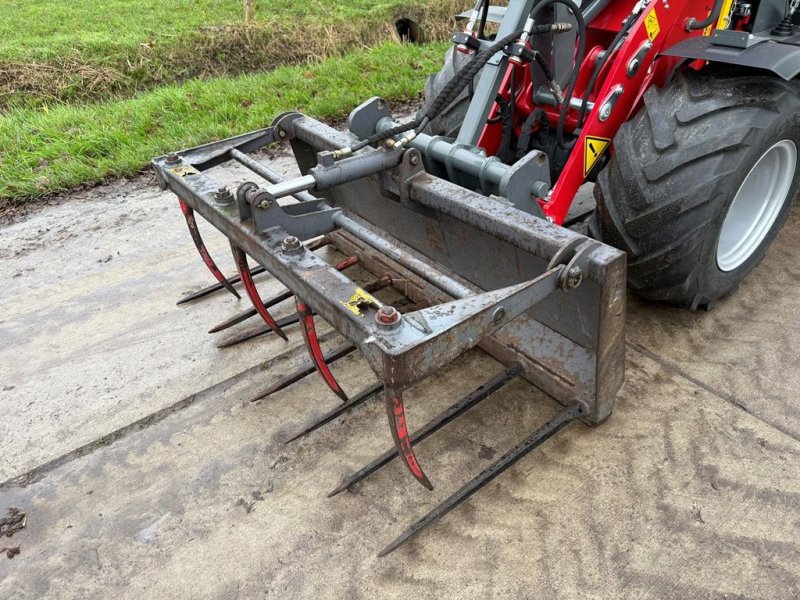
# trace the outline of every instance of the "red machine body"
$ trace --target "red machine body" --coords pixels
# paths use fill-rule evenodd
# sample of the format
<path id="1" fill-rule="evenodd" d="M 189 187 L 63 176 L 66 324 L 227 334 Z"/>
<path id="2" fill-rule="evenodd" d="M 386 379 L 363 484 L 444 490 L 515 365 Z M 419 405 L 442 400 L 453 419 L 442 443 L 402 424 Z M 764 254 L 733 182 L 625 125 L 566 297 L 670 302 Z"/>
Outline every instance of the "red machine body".
<path id="1" fill-rule="evenodd" d="M 626 38 L 608 60 L 593 89 L 587 89 L 596 63 L 620 31 L 625 20 L 631 13 L 636 2 L 613 2 L 587 26 L 586 55 L 581 65 L 573 96 L 577 98 L 586 98 L 600 107 L 614 95 L 614 90 L 620 86 L 628 90 L 635 90 L 637 94 L 621 93 L 609 117 L 604 120 L 599 110 L 588 111 L 574 148 L 548 199 L 541 202 L 544 214 L 557 224 L 563 224 L 579 188 L 612 149 L 612 140 L 621 124 L 625 122 L 641 107 L 643 93 L 653 85 L 662 86 L 674 70 L 685 59 L 663 56 L 661 52 L 688 38 L 709 34 L 713 28 L 689 32 L 686 23 L 693 18 L 699 21 L 707 17 L 712 8 L 712 2 L 692 2 L 688 0 L 674 0 L 668 3 L 653 3 L 644 10 L 630 29 Z M 515 93 L 516 134 L 520 133 L 522 124 L 533 111 L 540 108 L 546 111 L 551 125 L 555 126 L 559 118 L 559 107 L 534 105 L 534 85 L 528 66 L 510 63 L 501 94 L 507 100 L 511 99 L 510 81 L 522 82 Z M 496 154 L 502 135 L 502 123 L 487 124 L 478 144 L 491 155 Z M 571 108 L 565 121 L 565 133 L 576 133 L 578 111 Z M 653 44 L 649 52 L 640 52 L 645 44 Z M 639 61 L 634 73 L 630 67 L 633 60 Z M 495 106 L 493 116 L 497 116 L 499 108 Z"/>

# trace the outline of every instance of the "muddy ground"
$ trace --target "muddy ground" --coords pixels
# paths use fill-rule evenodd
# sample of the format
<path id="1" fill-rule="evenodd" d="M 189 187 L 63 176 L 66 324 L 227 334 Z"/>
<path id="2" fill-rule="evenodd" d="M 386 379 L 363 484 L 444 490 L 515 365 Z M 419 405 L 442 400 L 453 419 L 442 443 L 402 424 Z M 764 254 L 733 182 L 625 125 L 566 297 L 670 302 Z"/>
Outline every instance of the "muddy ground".
<path id="1" fill-rule="evenodd" d="M 629 299 L 626 383 L 611 419 L 598 429 L 575 425 L 507 472 L 416 540 L 383 560 L 375 556 L 390 540 L 555 412 L 555 403 L 520 379 L 418 447 L 418 456 L 437 487 L 431 494 L 414 483 L 400 465 L 392 464 L 347 494 L 325 498 L 341 479 L 391 444 L 381 403 L 375 401 L 295 444 L 283 444 L 292 431 L 338 403 L 315 376 L 256 404 L 248 399 L 305 359 L 299 332 L 290 328 L 290 344 L 266 336 L 224 351 L 215 345 L 228 334 L 208 335 L 205 331 L 247 305 L 221 293 L 191 305 L 175 306 L 179 296 L 212 283 L 191 243 L 174 199 L 146 176 L 81 192 L 0 225 L 0 518 L 13 506 L 27 513 L 25 529 L 0 542 L 21 549 L 12 560 L 0 553 L 0 598 L 800 598 L 800 289 L 800 211 L 796 210 L 765 261 L 735 295 L 710 312 L 689 313 Z M 475 350 L 410 394 L 409 417 L 417 426 L 501 369 L 499 364 Z M 348 391 L 358 390 L 374 381 L 362 359 L 352 356 L 337 363 L 334 370 Z M 226 241 L 205 227 L 209 248 L 227 273 L 233 272 Z M 258 277 L 264 296 L 279 289 L 273 279 Z M 230 183 L 242 182 L 244 174 L 235 168 L 223 174 Z M 339 341 L 324 327 L 327 348 Z M 287 303 L 276 312 L 280 317 L 292 311 Z"/>

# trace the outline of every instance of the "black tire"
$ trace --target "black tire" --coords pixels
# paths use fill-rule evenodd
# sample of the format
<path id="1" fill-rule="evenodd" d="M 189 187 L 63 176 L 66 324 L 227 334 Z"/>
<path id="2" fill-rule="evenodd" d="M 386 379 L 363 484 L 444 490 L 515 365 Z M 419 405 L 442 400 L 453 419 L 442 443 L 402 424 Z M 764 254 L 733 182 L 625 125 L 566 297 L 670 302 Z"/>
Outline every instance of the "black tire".
<path id="1" fill-rule="evenodd" d="M 796 152 L 800 145 L 800 84 L 765 75 L 734 73 L 710 69 L 703 72 L 680 73 L 663 89 L 648 89 L 643 109 L 630 121 L 622 126 L 614 140 L 615 155 L 600 175 L 595 190 L 598 206 L 591 229 L 598 238 L 627 252 L 629 259 L 629 287 L 643 297 L 693 309 L 710 307 L 718 299 L 730 294 L 744 277 L 758 265 L 786 219 L 800 183 Z M 789 194 L 775 194 L 774 221 L 759 244 L 757 235 L 750 246 L 752 253 L 741 264 L 722 271 L 718 263 L 727 254 L 717 250 L 724 221 L 743 182 L 761 157 L 783 139 L 794 143 L 795 156 L 786 151 L 784 187 Z"/>
<path id="2" fill-rule="evenodd" d="M 426 129 L 428 134 L 456 138 L 466 115 L 471 99 L 470 93 L 479 80 L 480 72 L 476 77 L 472 85 L 467 87 L 439 116 L 433 119 Z M 444 66 L 438 73 L 430 75 L 426 83 L 424 93 L 426 107 L 430 105 L 444 87 L 473 57 L 459 52 L 453 47 L 446 52 Z"/>

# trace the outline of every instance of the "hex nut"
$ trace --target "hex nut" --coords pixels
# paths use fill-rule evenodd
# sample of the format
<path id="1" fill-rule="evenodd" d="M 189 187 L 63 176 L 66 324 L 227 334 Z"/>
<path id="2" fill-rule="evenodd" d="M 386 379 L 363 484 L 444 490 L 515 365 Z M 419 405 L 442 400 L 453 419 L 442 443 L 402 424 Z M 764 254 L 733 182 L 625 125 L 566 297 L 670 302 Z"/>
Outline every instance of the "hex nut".
<path id="1" fill-rule="evenodd" d="M 378 326 L 387 329 L 393 329 L 400 325 L 402 318 L 402 316 L 396 308 L 387 305 L 380 308 L 375 315 L 375 320 Z"/>
<path id="2" fill-rule="evenodd" d="M 293 236 L 287 236 L 282 243 L 282 249 L 284 253 L 289 254 L 296 254 L 301 253 L 306 249 L 302 243 L 297 237 Z"/>
<path id="3" fill-rule="evenodd" d="M 492 315 L 492 323 L 497 326 L 501 324 L 505 320 L 507 313 L 505 309 L 501 306 L 496 309 Z"/>
<path id="4" fill-rule="evenodd" d="M 227 187 L 221 187 L 215 194 L 214 199 L 216 204 L 223 206 L 226 206 L 232 204 L 234 200 L 233 194 L 231 192 Z"/>
<path id="5" fill-rule="evenodd" d="M 580 286 L 583 280 L 583 273 L 581 269 L 577 266 L 572 268 L 567 272 L 564 284 L 564 289 L 569 290 L 573 290 Z"/>

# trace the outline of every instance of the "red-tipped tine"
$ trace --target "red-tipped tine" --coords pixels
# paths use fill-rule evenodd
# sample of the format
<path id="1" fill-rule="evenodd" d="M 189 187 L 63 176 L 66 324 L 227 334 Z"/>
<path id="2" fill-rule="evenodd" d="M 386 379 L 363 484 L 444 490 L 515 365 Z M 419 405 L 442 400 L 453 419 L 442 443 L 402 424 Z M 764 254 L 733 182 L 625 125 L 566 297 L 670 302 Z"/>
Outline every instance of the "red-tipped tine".
<path id="1" fill-rule="evenodd" d="M 392 434 L 398 454 L 416 479 L 429 490 L 433 490 L 433 486 L 421 468 L 413 450 L 408 431 L 403 399 L 401 392 L 387 388 L 385 394 L 387 413 Z"/>
<path id="2" fill-rule="evenodd" d="M 231 247 L 235 262 L 242 282 L 254 308 L 270 328 L 285 341 L 289 341 L 287 337 L 265 307 L 263 302 L 257 290 L 249 269 L 247 257 L 243 250 L 231 242 Z"/>
<path id="3" fill-rule="evenodd" d="M 193 210 L 183 199 L 179 198 L 179 202 L 182 213 L 183 213 L 193 241 L 203 261 L 213 275 L 221 285 L 237 298 L 241 298 L 239 294 L 227 279 L 221 272 L 207 250 L 200 233 L 194 214 Z"/>
<path id="4" fill-rule="evenodd" d="M 342 389 L 331 372 L 325 360 L 317 337 L 313 313 L 309 307 L 304 302 L 297 300 L 297 312 L 300 318 L 301 329 L 311 359 L 314 364 L 316 369 L 330 389 L 344 402 L 348 402 L 348 397 Z"/>

